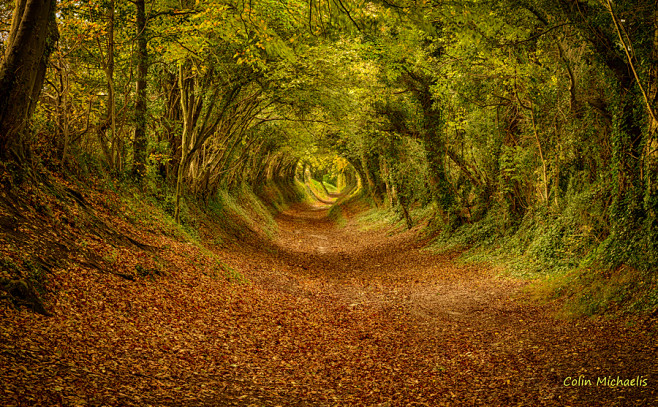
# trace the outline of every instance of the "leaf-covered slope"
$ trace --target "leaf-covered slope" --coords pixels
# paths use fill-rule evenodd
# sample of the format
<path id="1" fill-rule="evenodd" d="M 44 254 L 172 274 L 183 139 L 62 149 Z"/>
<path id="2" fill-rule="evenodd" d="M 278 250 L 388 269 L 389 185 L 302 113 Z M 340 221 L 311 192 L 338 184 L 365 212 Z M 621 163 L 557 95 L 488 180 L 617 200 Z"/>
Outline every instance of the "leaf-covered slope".
<path id="1" fill-rule="evenodd" d="M 422 251 L 414 230 L 390 236 L 385 230 L 360 230 L 348 207 L 348 226 L 339 229 L 327 217 L 326 207 L 295 206 L 277 217 L 279 231 L 272 241 L 253 233 L 245 233 L 240 241 L 215 241 L 220 226 L 204 217 L 200 233 L 207 245 L 193 241 L 156 207 L 124 194 L 102 189 L 80 193 L 78 199 L 59 201 L 47 195 L 42 196 L 55 216 L 41 216 L 23 206 L 22 243 L 3 233 L 3 256 L 28 256 L 28 248 L 48 247 L 41 228 L 50 227 L 52 240 L 68 247 L 45 275 L 45 306 L 52 316 L 47 317 L 3 300 L 0 315 L 0 403 L 4 405 L 328 405 L 534 405 L 646 405 L 656 401 L 654 357 L 657 345 L 651 319 L 629 328 L 605 321 L 556 321 L 551 315 L 551 307 L 526 304 L 514 299 L 522 282 L 495 278 L 487 269 L 456 265 L 451 258 Z M 647 386 L 564 386 L 565 379 L 582 375 L 589 379 L 607 376 L 647 380 Z M 73 223 L 61 221 L 80 210 Z"/>

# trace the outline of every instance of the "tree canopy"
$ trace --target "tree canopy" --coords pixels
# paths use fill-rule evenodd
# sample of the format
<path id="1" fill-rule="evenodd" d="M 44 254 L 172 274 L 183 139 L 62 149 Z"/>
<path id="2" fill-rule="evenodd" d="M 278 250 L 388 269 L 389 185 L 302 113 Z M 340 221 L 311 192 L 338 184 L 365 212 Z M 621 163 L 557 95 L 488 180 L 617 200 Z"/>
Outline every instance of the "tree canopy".
<path id="1" fill-rule="evenodd" d="M 656 138 L 656 99 L 658 95 L 658 7 L 655 1 L 566 0 L 552 1 L 505 0 L 449 1 L 255 0 L 134 0 L 67 0 L 38 11 L 25 0 L 17 0 L 13 12 L 4 2 L 0 14 L 14 17 L 11 26 L 3 21 L 0 108 L 3 157 L 24 163 L 32 152 L 50 165 L 86 172 L 99 167 L 117 176 L 127 174 L 159 191 L 173 191 L 176 218 L 183 197 L 207 200 L 219 191 L 247 185 L 259 191 L 270 182 L 293 184 L 295 177 L 346 177 L 377 205 L 398 211 L 410 228 L 414 222 L 410 208 L 431 206 L 436 216 L 429 227 L 444 231 L 468 230 L 468 246 L 515 234 L 527 243 L 524 250 L 543 264 L 571 265 L 592 257 L 612 266 L 625 263 L 647 270 L 658 266 L 658 142 Z M 38 60 L 17 63 L 18 50 L 35 50 Z M 22 26 L 39 17 L 35 36 L 26 39 Z"/>

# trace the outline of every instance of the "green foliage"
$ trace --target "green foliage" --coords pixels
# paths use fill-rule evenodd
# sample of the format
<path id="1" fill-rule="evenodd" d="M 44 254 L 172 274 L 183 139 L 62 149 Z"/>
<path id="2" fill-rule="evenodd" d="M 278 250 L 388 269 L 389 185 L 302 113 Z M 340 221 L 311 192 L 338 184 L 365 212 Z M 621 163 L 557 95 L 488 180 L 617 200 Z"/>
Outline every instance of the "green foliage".
<path id="1" fill-rule="evenodd" d="M 534 298 L 543 301 L 549 301 L 557 299 L 562 301 L 561 314 L 566 317 L 574 317 L 598 315 L 616 316 L 620 314 L 637 313 L 650 313 L 658 309 L 658 281 L 653 273 L 645 273 L 629 267 L 625 266 L 614 269 L 591 267 L 583 267 L 560 273 L 556 273 L 534 282 L 529 286 L 528 291 Z"/>
<path id="2" fill-rule="evenodd" d="M 555 273 L 592 264 L 614 270 L 626 265 L 647 274 L 658 269 L 658 172 L 653 130 L 642 91 L 656 82 L 653 31 L 656 1 L 616 1 L 610 11 L 602 2 L 579 2 L 580 9 L 568 8 L 567 2 L 494 0 L 455 2 L 341 3 L 341 7 L 296 1 L 151 1 L 148 6 L 148 123 L 146 172 L 127 188 L 134 155 L 135 104 L 134 51 L 136 10 L 132 2 L 61 1 L 58 8 L 60 42 L 50 61 L 44 93 L 31 125 L 33 150 L 54 168 L 62 168 L 80 178 L 101 174 L 112 189 L 125 194 L 122 210 L 128 221 L 161 224 L 171 233 L 197 240 L 202 210 L 219 219 L 239 238 L 241 227 L 272 235 L 276 228 L 271 214 L 314 195 L 329 201 L 329 195 L 361 186 L 329 211 L 339 221 L 352 196 L 369 199 L 376 208 L 364 217 L 369 224 L 413 224 L 433 214 L 426 233 L 436 235 L 434 250 L 467 251 L 465 257 L 506 263 L 512 272 L 525 275 Z M 3 186 L 24 174 L 4 164 Z M 615 16 L 628 22 L 621 43 L 613 22 Z M 138 205 L 142 197 L 163 211 L 153 214 Z M 44 205 L 39 212 L 52 216 L 52 209 Z M 10 12 L 6 5 L 0 7 L 3 17 Z M 630 62 L 623 48 L 633 50 Z M 110 53 L 110 33 L 116 46 Z"/>
<path id="3" fill-rule="evenodd" d="M 503 237 L 501 231 L 505 230 L 500 223 L 500 219 L 493 210 L 490 214 L 480 221 L 472 224 L 466 224 L 454 230 L 444 229 L 432 242 L 428 249 L 440 253 L 462 252 L 468 250 L 463 257 L 468 260 L 480 261 L 484 258 L 487 259 L 491 257 L 494 250 L 499 247 L 500 242 Z M 487 253 L 483 256 L 482 251 Z"/>
<path id="4" fill-rule="evenodd" d="M 205 272 L 209 276 L 214 279 L 222 278 L 229 282 L 233 284 L 249 284 L 250 282 L 246 277 L 231 267 L 218 260 L 216 260 L 212 267 Z"/>

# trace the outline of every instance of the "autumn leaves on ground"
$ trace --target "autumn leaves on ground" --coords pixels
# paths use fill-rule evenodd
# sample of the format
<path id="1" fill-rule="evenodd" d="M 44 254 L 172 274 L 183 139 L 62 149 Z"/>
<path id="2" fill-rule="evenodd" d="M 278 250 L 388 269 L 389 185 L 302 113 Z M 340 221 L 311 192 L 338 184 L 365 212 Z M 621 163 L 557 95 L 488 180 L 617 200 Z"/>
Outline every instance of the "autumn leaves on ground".
<path id="1" fill-rule="evenodd" d="M 538 305 L 524 296 L 524 281 L 502 276 L 484 266 L 460 265 L 453 255 L 438 255 L 428 251 L 417 229 L 404 232 L 362 221 L 366 207 L 358 203 L 343 208 L 340 225 L 328 217 L 329 205 L 321 203 L 295 204 L 276 216 L 276 231 L 268 237 L 255 219 L 227 232 L 219 217 L 206 216 L 198 223 L 199 234 L 193 237 L 173 223 L 164 222 L 155 209 L 103 188 L 82 191 L 61 181 L 58 198 L 31 190 L 18 205 L 8 205 L 12 198 L 4 195 L 1 217 L 3 266 L 18 264 L 33 250 L 46 270 L 44 303 L 48 317 L 3 295 L 0 311 L 0 404 L 8 406 L 224 406 L 302 406 L 579 405 L 583 406 L 648 405 L 658 403 L 655 326 L 601 319 L 556 320 L 554 305 Z M 635 380 L 632 385 L 615 385 L 617 378 Z"/>

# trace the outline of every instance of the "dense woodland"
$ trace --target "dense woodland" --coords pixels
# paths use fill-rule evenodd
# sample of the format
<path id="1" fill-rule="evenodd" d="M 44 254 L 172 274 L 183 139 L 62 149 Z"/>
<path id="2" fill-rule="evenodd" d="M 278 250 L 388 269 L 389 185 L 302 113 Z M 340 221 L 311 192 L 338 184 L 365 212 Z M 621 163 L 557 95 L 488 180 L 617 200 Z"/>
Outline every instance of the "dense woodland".
<path id="1" fill-rule="evenodd" d="M 658 293 L 658 2 L 650 0 L 4 0 L 0 5 L 0 405 L 320 405 L 324 406 L 473 405 L 650 405 L 656 402 L 656 324 Z M 553 317 L 564 309 L 590 316 L 575 323 Z M 516 300 L 531 279 L 536 284 L 528 302 Z"/>
<path id="2" fill-rule="evenodd" d="M 658 10 L 654 1 L 385 1 L 378 2 L 326 1 L 51 1 L 2 3 L 1 143 L 3 159 L 23 168 L 36 159 L 51 168 L 87 173 L 102 171 L 144 183 L 180 216 L 181 199 L 209 200 L 220 191 L 247 185 L 257 191 L 270 181 L 286 183 L 310 170 L 315 178 L 344 176 L 357 183 L 376 205 L 393 208 L 412 226 L 411 207 L 434 205 L 433 229 L 463 232 L 466 246 L 524 232 L 517 246 L 545 265 L 574 266 L 586 258 L 614 268 L 623 263 L 642 270 L 656 269 L 658 187 L 657 183 L 656 98 L 658 94 Z"/>

